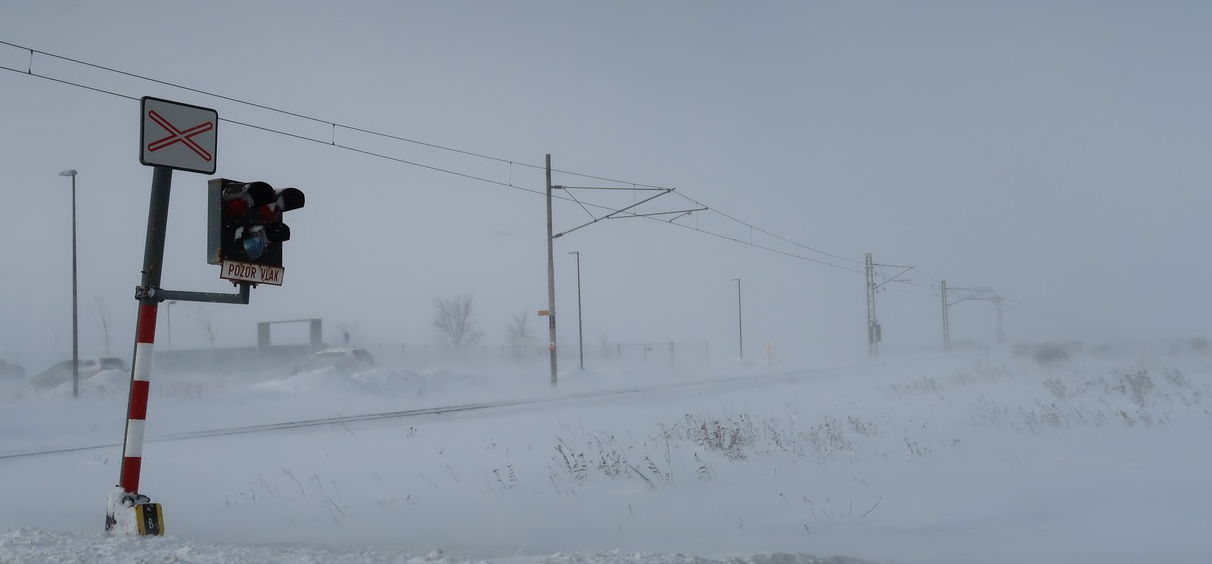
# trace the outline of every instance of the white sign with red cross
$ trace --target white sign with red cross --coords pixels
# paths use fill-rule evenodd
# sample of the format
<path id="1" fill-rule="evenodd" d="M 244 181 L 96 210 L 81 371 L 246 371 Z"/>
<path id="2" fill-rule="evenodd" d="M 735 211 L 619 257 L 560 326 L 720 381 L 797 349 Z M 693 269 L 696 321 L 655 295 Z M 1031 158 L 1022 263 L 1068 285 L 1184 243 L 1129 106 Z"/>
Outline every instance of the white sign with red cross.
<path id="1" fill-rule="evenodd" d="M 151 166 L 158 166 L 213 175 L 216 169 L 218 116 L 216 110 L 152 97 L 142 97 L 141 104 L 140 164 Z"/>

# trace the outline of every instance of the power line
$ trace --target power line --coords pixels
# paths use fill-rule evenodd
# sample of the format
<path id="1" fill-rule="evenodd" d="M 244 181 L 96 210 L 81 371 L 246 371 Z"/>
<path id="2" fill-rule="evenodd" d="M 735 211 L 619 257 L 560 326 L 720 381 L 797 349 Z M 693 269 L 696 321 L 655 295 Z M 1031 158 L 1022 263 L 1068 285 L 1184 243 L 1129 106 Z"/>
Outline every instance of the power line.
<path id="1" fill-rule="evenodd" d="M 511 179 L 506 182 L 401 158 L 337 143 L 335 131 L 339 128 L 506 164 L 519 166 L 543 170 L 542 166 L 372 130 L 282 109 L 115 68 L 43 51 L 1 40 L 0 44 L 31 52 L 29 66 L 25 70 L 4 66 L 0 69 L 132 100 L 140 100 L 133 96 L 34 72 L 35 55 L 40 55 L 112 73 L 227 101 L 263 110 L 331 126 L 333 130 L 332 138 L 327 141 L 278 129 L 226 118 L 221 121 L 265 132 L 331 146 L 366 155 L 477 181 L 519 190 L 542 196 L 543 191 L 514 184 Z M 654 217 L 647 218 L 713 236 L 728 241 L 827 266 L 861 274 L 860 269 L 841 266 L 833 262 L 803 256 L 799 251 L 804 250 L 844 262 L 859 265 L 860 261 L 832 253 L 782 236 L 709 206 L 701 201 L 677 191 L 683 198 L 731 221 L 794 246 L 797 252 L 793 253 L 731 236 Z M 567 170 L 553 168 L 553 172 L 630 186 L 635 190 L 669 190 L 665 187 Z M 574 202 L 584 208 L 588 206 L 613 212 L 620 211 L 610 207 L 561 196 L 555 199 Z"/>
<path id="2" fill-rule="evenodd" d="M 536 189 L 435 166 L 363 149 L 321 140 L 276 129 L 226 118 L 219 118 L 224 122 L 260 131 L 333 147 L 373 157 L 486 183 L 514 189 L 540 196 L 545 196 L 543 191 Z M 701 233 L 731 242 L 822 265 L 858 274 L 858 270 L 840 266 L 829 262 L 791 253 L 784 250 L 739 239 L 709 230 L 663 220 L 655 217 L 641 216 L 636 217 L 657 221 Z M 37 77 L 50 81 L 135 101 L 140 98 L 66 80 L 2 66 L 1 69 Z M 620 211 L 614 208 L 590 202 L 582 202 L 573 198 L 553 195 L 553 199 L 576 203 L 583 207 L 591 207 L 609 212 Z M 578 175 L 593 178 L 598 178 L 586 175 Z M 810 247 L 796 244 L 804 248 Z"/>
<path id="3" fill-rule="evenodd" d="M 805 245 L 758 227 L 719 210 L 711 207 L 704 203 L 679 192 L 678 195 L 700 206 L 708 207 L 709 210 L 735 222 L 798 247 L 812 251 L 823 255 L 857 264 L 863 264 L 861 261 L 838 255 L 809 246 Z"/>
<path id="4" fill-rule="evenodd" d="M 284 115 L 376 136 L 503 163 L 513 164 L 534 169 L 544 170 L 545 166 L 511 160 L 491 155 L 395 135 L 282 109 L 197 88 L 140 74 L 36 49 L 0 40 L 0 44 L 31 52 L 29 68 L 25 71 L 4 67 L 5 69 L 55 80 L 45 75 L 33 73 L 33 55 L 36 54 L 61 60 L 92 68 L 219 99 Z M 651 185 L 599 176 L 567 170 L 553 169 L 553 171 L 580 177 L 649 188 L 662 189 L 666 187 Z"/>

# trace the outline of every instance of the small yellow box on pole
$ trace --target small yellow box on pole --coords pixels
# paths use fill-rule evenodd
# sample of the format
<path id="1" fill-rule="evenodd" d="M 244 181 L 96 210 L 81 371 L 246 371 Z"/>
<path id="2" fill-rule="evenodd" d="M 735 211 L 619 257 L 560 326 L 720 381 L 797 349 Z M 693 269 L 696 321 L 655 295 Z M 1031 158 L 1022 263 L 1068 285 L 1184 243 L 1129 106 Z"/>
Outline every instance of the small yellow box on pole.
<path id="1" fill-rule="evenodd" d="M 164 532 L 162 513 L 162 509 L 160 503 L 145 503 L 134 506 L 138 535 L 149 536 L 163 536 Z"/>

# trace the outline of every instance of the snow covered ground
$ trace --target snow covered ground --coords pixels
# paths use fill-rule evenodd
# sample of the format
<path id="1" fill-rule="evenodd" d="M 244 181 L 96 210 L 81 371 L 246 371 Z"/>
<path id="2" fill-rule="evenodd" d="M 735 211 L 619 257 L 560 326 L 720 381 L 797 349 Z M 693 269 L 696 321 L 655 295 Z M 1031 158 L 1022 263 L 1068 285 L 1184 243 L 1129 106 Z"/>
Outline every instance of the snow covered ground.
<path id="1" fill-rule="evenodd" d="M 164 505 L 167 538 L 109 537 L 101 533 L 106 495 L 117 479 L 120 447 L 0 459 L 0 562 L 422 562 L 694 563 L 924 562 L 1212 562 L 1212 492 L 1207 475 L 1212 459 L 1206 440 L 1212 428 L 1212 357 L 1189 351 L 1181 354 L 1082 354 L 1050 364 L 1002 354 L 896 357 L 815 371 L 733 364 L 683 371 L 615 367 L 565 373 L 559 389 L 549 387 L 543 367 L 506 364 L 463 370 L 380 369 L 348 376 L 327 369 L 279 380 L 241 374 L 225 378 L 176 376 L 153 380 L 148 438 L 188 431 L 515 398 L 557 400 L 485 410 L 146 444 L 141 491 Z M 0 455 L 122 441 L 125 375 L 104 373 L 85 382 L 83 398 L 70 399 L 70 387 L 40 394 L 16 385 L 0 390 Z M 587 397 L 596 390 L 667 384 L 657 391 Z"/>

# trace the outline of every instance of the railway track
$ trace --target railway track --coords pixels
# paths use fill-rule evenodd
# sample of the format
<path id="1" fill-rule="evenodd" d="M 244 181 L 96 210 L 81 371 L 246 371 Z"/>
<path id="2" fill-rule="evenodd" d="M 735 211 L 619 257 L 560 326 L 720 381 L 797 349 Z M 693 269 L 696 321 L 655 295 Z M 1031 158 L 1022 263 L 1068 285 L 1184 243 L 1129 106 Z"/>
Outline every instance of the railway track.
<path id="1" fill-rule="evenodd" d="M 315 427 L 414 417 L 481 411 L 531 405 L 540 405 L 645 393 L 683 388 L 709 387 L 740 383 L 792 381 L 805 376 L 825 371 L 825 368 L 750 376 L 721 378 L 705 380 L 582 392 L 551 397 L 531 398 L 460 404 L 344 416 L 340 416 L 212 429 L 160 435 L 148 438 L 146 442 L 155 443 L 218 437 L 233 435 L 292 430 Z M 121 442 L 36 450 L 0 451 L 0 460 L 35 457 L 102 449 L 123 447 Z"/>

